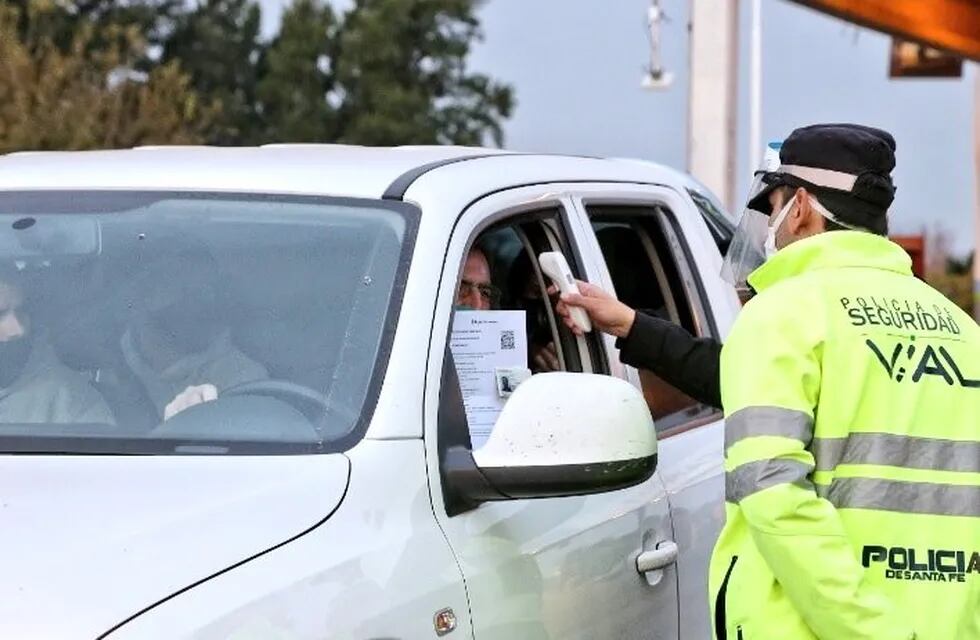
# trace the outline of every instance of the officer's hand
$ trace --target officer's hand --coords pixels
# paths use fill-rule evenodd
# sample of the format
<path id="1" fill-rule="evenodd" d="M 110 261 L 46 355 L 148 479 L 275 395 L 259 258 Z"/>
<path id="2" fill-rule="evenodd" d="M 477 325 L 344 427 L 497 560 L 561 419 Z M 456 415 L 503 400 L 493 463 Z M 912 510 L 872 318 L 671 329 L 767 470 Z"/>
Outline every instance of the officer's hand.
<path id="1" fill-rule="evenodd" d="M 594 327 L 604 332 L 617 337 L 625 337 L 629 333 L 635 318 L 635 311 L 619 301 L 599 287 L 582 281 L 576 281 L 581 294 L 566 294 L 561 296 L 560 300 L 556 305 L 556 310 L 562 318 L 566 325 L 577 335 L 584 335 L 582 329 L 576 325 L 571 316 L 570 307 L 581 307 L 586 311 Z M 557 292 L 557 287 L 552 287 L 548 292 L 553 295 Z"/>
<path id="2" fill-rule="evenodd" d="M 189 386 L 183 391 L 178 394 L 164 409 L 164 421 L 168 420 L 181 411 L 202 403 L 215 400 L 218 395 L 217 388 L 211 384 L 203 384 L 195 386 Z"/>

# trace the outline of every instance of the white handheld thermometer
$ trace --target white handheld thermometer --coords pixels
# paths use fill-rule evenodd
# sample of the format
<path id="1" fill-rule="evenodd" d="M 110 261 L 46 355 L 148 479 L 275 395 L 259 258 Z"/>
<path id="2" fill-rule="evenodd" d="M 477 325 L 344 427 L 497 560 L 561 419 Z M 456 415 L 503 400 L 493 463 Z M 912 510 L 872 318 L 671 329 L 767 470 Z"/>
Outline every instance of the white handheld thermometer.
<path id="1" fill-rule="evenodd" d="M 580 294 L 579 290 L 566 259 L 562 252 L 544 252 L 539 255 L 539 263 L 542 270 L 548 277 L 556 283 L 562 294 Z M 590 332 L 592 328 L 591 322 L 585 310 L 579 307 L 569 306 L 571 316 L 575 324 L 585 332 Z"/>

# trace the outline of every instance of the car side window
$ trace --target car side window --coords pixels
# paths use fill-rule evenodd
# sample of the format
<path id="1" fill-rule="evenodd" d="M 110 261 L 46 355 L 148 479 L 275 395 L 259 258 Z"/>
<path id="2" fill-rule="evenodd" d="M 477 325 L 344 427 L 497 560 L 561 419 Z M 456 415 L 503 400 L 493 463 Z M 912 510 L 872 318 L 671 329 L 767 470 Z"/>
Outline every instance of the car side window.
<path id="1" fill-rule="evenodd" d="M 618 298 L 631 307 L 653 316 L 678 324 L 695 336 L 704 337 L 716 335 L 709 308 L 694 267 L 686 251 L 682 235 L 671 212 L 663 205 L 637 206 L 587 204 L 587 210 Z M 711 421 L 717 417 L 717 409 L 705 405 L 688 396 L 652 372 L 640 369 L 639 374 L 643 392 L 660 435 L 668 435 Z"/>
<path id="2" fill-rule="evenodd" d="M 563 221 L 562 209 L 554 207 L 519 214 L 482 230 L 471 239 L 459 267 L 453 323 L 456 327 L 459 313 L 470 311 L 511 311 L 521 313 L 521 328 L 515 334 L 492 336 L 492 347 L 503 351 L 515 345 L 526 345 L 527 376 L 556 371 L 608 373 L 608 366 L 599 339 L 594 335 L 576 337 L 562 322 L 555 309 L 555 299 L 547 294 L 551 283 L 540 267 L 538 257 L 544 251 L 560 251 L 565 254 L 575 276 L 581 277 L 582 270 Z M 450 338 L 451 351 L 465 404 L 478 395 L 499 394 L 498 409 L 521 381 L 521 376 L 502 378 L 498 370 L 489 379 L 486 371 L 477 380 L 469 363 L 464 361 L 454 344 L 457 335 Z M 473 447 L 479 447 L 481 438 L 488 435 L 489 428 L 484 424 L 482 433 L 476 433 L 481 427 L 473 423 L 471 411 L 466 411 Z"/>

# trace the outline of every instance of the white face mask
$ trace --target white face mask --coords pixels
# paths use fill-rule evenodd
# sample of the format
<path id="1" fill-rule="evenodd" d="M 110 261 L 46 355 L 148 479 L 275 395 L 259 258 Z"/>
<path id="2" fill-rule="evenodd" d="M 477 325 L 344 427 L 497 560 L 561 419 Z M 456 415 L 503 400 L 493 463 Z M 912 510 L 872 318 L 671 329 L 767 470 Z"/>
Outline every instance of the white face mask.
<path id="1" fill-rule="evenodd" d="M 767 235 L 764 246 L 764 252 L 767 260 L 777 253 L 778 249 L 776 245 L 776 232 L 786 218 L 795 202 L 795 195 L 785 204 L 776 217 L 769 226 L 767 231 Z"/>
<path id="2" fill-rule="evenodd" d="M 767 259 L 771 258 L 779 250 L 776 245 L 776 234 L 778 229 L 788 215 L 796 201 L 795 194 L 784 206 L 768 228 L 766 240 L 764 246 L 764 252 Z M 812 196 L 808 194 L 808 200 L 812 208 L 826 219 L 831 221 L 847 229 L 854 230 L 861 230 L 851 225 L 847 224 L 840 221 L 816 199 Z"/>

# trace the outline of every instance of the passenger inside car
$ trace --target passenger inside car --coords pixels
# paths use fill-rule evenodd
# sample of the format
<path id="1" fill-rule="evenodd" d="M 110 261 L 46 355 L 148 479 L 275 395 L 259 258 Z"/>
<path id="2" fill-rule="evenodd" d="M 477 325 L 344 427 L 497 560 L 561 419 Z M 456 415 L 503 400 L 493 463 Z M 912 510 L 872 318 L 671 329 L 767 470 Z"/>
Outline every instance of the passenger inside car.
<path id="1" fill-rule="evenodd" d="M 24 274 L 12 268 L 0 268 L 0 423 L 7 424 L 55 423 L 60 424 L 81 423 L 114 424 L 113 416 L 100 394 L 81 375 L 65 366 L 58 358 L 44 333 L 39 332 L 28 311 L 25 297 Z"/>

